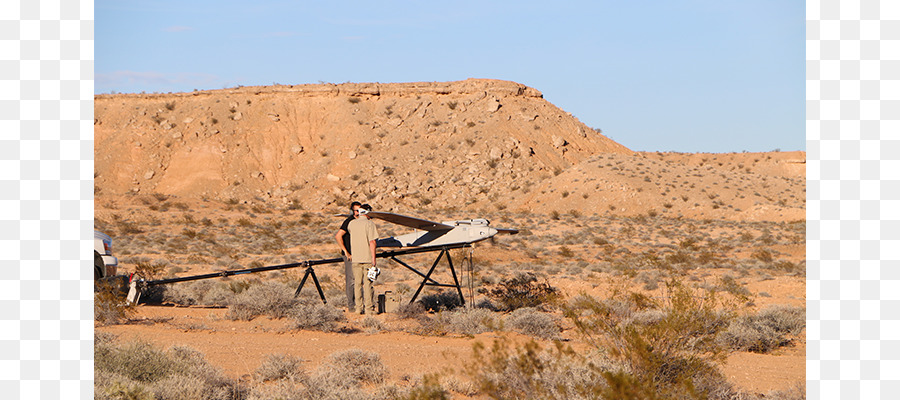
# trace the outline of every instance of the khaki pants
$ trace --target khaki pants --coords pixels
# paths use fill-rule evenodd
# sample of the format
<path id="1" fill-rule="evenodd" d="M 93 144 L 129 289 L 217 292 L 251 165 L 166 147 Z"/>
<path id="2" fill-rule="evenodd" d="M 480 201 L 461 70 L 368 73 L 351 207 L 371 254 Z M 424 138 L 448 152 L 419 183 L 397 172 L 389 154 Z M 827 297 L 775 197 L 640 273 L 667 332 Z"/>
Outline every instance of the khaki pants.
<path id="1" fill-rule="evenodd" d="M 372 283 L 367 277 L 367 270 L 373 265 L 370 263 L 357 263 L 353 263 L 355 298 L 355 311 L 361 314 L 364 310 L 366 314 L 376 314 L 377 310 L 374 301 L 374 292 Z"/>
<path id="2" fill-rule="evenodd" d="M 345 277 L 345 291 L 347 299 L 347 307 L 349 311 L 354 311 L 356 302 L 355 301 L 354 278 L 353 267 L 353 263 L 347 259 L 346 255 L 341 254 L 344 259 Z"/>

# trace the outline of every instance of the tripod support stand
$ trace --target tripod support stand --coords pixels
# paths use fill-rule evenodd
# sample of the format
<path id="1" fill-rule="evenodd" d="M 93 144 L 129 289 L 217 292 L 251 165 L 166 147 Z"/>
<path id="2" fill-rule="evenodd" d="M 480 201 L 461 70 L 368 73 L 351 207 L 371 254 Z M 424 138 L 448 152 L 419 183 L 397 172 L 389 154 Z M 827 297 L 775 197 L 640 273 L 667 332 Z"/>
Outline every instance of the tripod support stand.
<path id="1" fill-rule="evenodd" d="M 323 304 L 327 304 L 326 298 L 318 280 L 314 270 L 312 266 L 307 266 L 305 273 L 295 293 L 294 297 L 296 298 L 300 294 L 303 287 L 306 282 L 308 277 L 312 276 L 312 278 Z"/>

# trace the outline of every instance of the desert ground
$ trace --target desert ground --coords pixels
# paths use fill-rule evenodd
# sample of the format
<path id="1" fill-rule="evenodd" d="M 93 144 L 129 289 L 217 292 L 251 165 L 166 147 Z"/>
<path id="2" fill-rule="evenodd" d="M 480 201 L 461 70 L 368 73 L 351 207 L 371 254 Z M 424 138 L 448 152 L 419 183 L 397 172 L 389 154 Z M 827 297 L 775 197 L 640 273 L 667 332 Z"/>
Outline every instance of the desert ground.
<path id="1" fill-rule="evenodd" d="M 305 270 L 296 268 L 166 285 L 146 294 L 144 303 L 126 309 L 99 297 L 97 303 L 96 398 L 178 398 L 177 387 L 206 398 L 506 398 L 525 393 L 534 398 L 617 398 L 612 389 L 625 382 L 636 390 L 686 393 L 684 382 L 700 389 L 684 398 L 805 398 L 805 152 L 706 154 L 631 151 L 544 100 L 539 91 L 513 82 L 469 80 L 447 83 L 311 85 L 250 87 L 188 93 L 104 95 L 95 98 L 95 228 L 112 236 L 122 272 L 151 280 L 339 257 L 334 235 L 351 199 L 370 203 L 377 209 L 438 221 L 486 217 L 494 227 L 519 229 L 517 235 L 502 235 L 450 252 L 467 305 L 459 305 L 453 290 L 425 287 L 416 304 L 370 318 L 346 311 L 341 264 L 315 267 L 328 301 L 324 306 L 310 281 L 296 300 L 293 295 Z M 398 292 L 407 304 L 423 279 L 400 264 L 384 259 L 375 292 Z M 410 266 L 427 272 L 437 253 L 402 256 Z M 382 238 L 411 230 L 376 220 Z M 444 284 L 453 280 L 445 259 L 435 269 L 434 278 Z M 540 366 L 538 375 L 513 367 L 516 356 Z M 694 375 L 660 376 L 676 364 Z M 654 370 L 638 363 L 645 356 L 662 363 Z M 131 368 L 128 354 L 152 355 Z M 379 371 L 345 382 L 356 370 Z M 652 345 L 635 347 L 626 332 Z M 578 392 L 579 383 L 589 382 L 591 392 Z M 672 348 L 656 359 L 664 344 Z"/>

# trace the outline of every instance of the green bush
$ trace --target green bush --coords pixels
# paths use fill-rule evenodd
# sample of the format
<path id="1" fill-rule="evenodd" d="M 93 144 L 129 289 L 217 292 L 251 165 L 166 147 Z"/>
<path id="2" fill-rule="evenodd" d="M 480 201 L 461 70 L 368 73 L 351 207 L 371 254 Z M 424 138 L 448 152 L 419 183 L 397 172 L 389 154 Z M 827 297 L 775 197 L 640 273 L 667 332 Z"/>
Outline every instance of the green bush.
<path id="1" fill-rule="evenodd" d="M 426 311 L 435 312 L 446 310 L 452 310 L 462 305 L 462 302 L 457 291 L 443 291 L 427 295 L 421 297 L 417 302 L 421 304 Z"/>
<path id="2" fill-rule="evenodd" d="M 731 318 L 729 313 L 718 311 L 717 307 L 723 305 L 712 291 L 702 293 L 685 287 L 678 281 L 672 280 L 666 283 L 667 295 L 665 301 L 661 303 L 642 295 L 614 293 L 613 297 L 617 302 L 602 302 L 587 296 L 580 296 L 565 311 L 567 317 L 573 320 L 578 330 L 598 349 L 606 349 L 613 360 L 624 366 L 623 370 L 602 372 L 608 388 L 604 390 L 604 398 L 650 398 L 695 399 L 718 398 L 728 395 L 734 391 L 713 363 L 724 358 L 726 348 L 716 340 L 717 335 L 726 328 Z M 663 315 L 655 315 L 646 323 L 639 323 L 634 311 L 655 309 L 661 311 Z M 631 304 L 629 312 L 622 312 L 621 304 Z"/>
<path id="3" fill-rule="evenodd" d="M 673 280 L 666 283 L 666 300 L 658 301 L 641 294 L 614 290 L 610 298 L 601 301 L 586 295 L 579 296 L 563 309 L 566 317 L 572 321 L 594 351 L 587 355 L 577 353 L 557 342 L 555 348 L 545 351 L 533 342 L 511 349 L 509 343 L 498 340 L 489 352 L 480 343 L 475 346 L 475 360 L 467 370 L 487 396 L 494 398 L 571 398 L 594 399 L 732 399 L 740 395 L 725 379 L 715 363 L 723 358 L 726 350 L 716 338 L 731 319 L 731 313 L 719 311 L 725 303 L 717 299 L 714 292 L 701 292 L 684 287 L 680 282 Z"/>

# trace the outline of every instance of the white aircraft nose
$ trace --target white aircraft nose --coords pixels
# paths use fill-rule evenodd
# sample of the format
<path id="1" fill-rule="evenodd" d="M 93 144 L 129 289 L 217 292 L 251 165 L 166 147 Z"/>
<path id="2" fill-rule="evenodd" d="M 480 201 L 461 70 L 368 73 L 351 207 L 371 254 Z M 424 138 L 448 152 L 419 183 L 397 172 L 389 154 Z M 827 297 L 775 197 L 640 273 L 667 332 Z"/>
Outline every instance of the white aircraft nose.
<path id="1" fill-rule="evenodd" d="M 497 234 L 498 232 L 495 228 L 489 227 L 487 229 L 487 237 L 491 237 Z"/>

